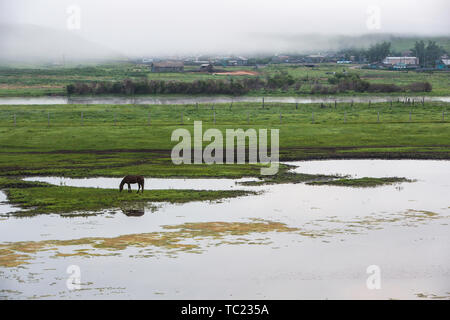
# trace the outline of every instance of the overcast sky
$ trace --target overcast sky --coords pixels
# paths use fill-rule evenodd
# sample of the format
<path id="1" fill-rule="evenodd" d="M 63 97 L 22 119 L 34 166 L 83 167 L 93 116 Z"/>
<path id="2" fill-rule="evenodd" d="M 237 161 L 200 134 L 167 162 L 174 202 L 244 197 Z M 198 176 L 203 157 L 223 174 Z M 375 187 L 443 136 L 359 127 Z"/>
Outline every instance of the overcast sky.
<path id="1" fill-rule="evenodd" d="M 15 24 L 30 24 L 68 30 L 68 24 L 71 31 L 83 37 L 128 55 L 145 54 L 178 54 L 190 52 L 246 51 L 280 45 L 276 40 L 277 35 L 283 36 L 310 33 L 332 34 L 405 33 L 436 35 L 448 35 L 450 30 L 450 0 L 346 0 L 342 1 L 328 0 L 170 0 L 0 0 L 0 18 L 2 23 Z M 78 11 L 66 11 L 73 5 L 80 9 L 80 29 L 77 29 Z"/>

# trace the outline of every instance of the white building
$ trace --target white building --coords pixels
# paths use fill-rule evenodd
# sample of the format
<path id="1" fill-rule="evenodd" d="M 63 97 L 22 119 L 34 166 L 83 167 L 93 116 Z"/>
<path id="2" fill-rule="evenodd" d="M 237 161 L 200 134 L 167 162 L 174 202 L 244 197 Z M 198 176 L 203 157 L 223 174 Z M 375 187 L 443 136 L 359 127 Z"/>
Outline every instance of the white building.
<path id="1" fill-rule="evenodd" d="M 419 65 L 419 59 L 416 57 L 408 57 L 404 56 L 406 57 L 386 57 L 383 61 L 384 64 L 391 65 L 396 65 L 400 64 L 409 65 Z"/>

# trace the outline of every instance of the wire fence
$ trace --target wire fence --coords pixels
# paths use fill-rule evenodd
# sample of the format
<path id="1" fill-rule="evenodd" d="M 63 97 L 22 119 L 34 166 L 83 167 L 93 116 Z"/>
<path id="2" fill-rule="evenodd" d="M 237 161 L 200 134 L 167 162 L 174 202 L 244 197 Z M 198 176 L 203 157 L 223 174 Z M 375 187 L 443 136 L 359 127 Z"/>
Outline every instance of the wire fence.
<path id="1" fill-rule="evenodd" d="M 290 104 L 281 105 L 264 103 L 260 105 L 211 105 L 145 106 L 121 106 L 109 107 L 87 106 L 62 106 L 49 108 L 34 106 L 21 107 L 15 106 L 0 106 L 0 127 L 49 126 L 146 126 L 171 125 L 189 125 L 198 120 L 211 125 L 272 125 L 295 124 L 329 124 L 382 123 L 432 123 L 448 121 L 447 113 L 448 109 L 447 105 L 431 106 L 424 108 L 422 104 L 406 105 L 400 102 L 377 104 L 370 103 L 365 106 L 333 102 L 326 104 L 310 104 L 306 105 Z"/>

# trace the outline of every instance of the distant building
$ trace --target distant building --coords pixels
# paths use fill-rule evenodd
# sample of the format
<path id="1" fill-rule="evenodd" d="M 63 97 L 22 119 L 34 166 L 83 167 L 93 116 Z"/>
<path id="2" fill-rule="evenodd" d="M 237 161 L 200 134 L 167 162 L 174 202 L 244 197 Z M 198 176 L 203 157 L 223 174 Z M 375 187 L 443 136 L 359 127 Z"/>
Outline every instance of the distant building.
<path id="1" fill-rule="evenodd" d="M 200 71 L 211 72 L 213 72 L 214 68 L 212 64 L 210 63 L 205 63 L 200 65 Z"/>
<path id="2" fill-rule="evenodd" d="M 193 61 L 192 61 L 188 64 L 199 65 L 208 64 L 211 62 L 208 60 L 195 60 Z"/>
<path id="3" fill-rule="evenodd" d="M 238 66 L 241 66 L 248 65 L 248 59 L 244 57 L 241 56 L 237 58 L 236 61 Z"/>
<path id="4" fill-rule="evenodd" d="M 219 64 L 223 66 L 243 66 L 248 65 L 248 59 L 244 57 L 240 56 L 241 57 L 225 57 L 216 60 L 216 64 Z"/>
<path id="5" fill-rule="evenodd" d="M 405 56 L 401 57 L 386 57 L 383 61 L 384 64 L 389 65 L 393 65 L 391 66 L 398 65 L 419 65 L 419 59 L 416 57 L 410 57 Z"/>
<path id="6" fill-rule="evenodd" d="M 450 59 L 440 59 L 436 65 L 436 68 L 441 70 L 446 69 L 450 69 Z"/>
<path id="7" fill-rule="evenodd" d="M 151 64 L 153 63 L 153 59 L 151 58 L 142 58 L 142 63 L 145 64 Z"/>
<path id="8" fill-rule="evenodd" d="M 154 62 L 152 65 L 152 72 L 156 73 L 173 72 L 183 72 L 184 70 L 184 63 L 181 61 L 164 61 L 160 62 Z"/>
<path id="9" fill-rule="evenodd" d="M 272 58 L 272 62 L 275 63 L 289 63 L 289 61 L 290 57 L 287 55 L 277 55 L 273 57 Z"/>
<path id="10" fill-rule="evenodd" d="M 308 55 L 306 58 L 307 62 L 317 63 L 321 63 L 322 62 L 325 60 L 325 56 L 324 56 L 320 54 L 315 54 L 313 55 Z"/>

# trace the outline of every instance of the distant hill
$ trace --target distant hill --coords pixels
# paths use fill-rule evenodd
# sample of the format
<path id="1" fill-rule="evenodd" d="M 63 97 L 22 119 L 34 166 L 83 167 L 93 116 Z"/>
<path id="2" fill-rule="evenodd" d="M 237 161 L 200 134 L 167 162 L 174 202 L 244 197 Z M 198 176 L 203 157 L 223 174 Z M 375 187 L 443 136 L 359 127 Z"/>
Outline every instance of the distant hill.
<path id="1" fill-rule="evenodd" d="M 86 61 L 124 60 L 124 57 L 120 54 L 102 46 L 84 39 L 72 32 L 64 30 L 60 30 L 38 26 L 30 25 L 0 25 L 0 63 L 18 63 L 22 62 L 27 63 L 33 62 L 44 63 L 81 62 Z"/>
<path id="2" fill-rule="evenodd" d="M 391 45 L 392 50 L 401 52 L 407 50 L 411 49 L 414 45 L 416 41 L 425 40 L 423 41 L 428 42 L 429 40 L 436 41 L 437 44 L 441 46 L 450 54 L 450 37 L 429 37 L 431 36 L 425 37 L 416 36 L 406 37 L 400 37 L 394 36 L 390 39 Z"/>
<path id="3" fill-rule="evenodd" d="M 431 40 L 435 41 L 450 53 L 450 36 L 430 36 L 408 35 L 392 34 L 372 33 L 374 34 L 354 35 L 336 35 L 314 34 L 270 34 L 260 35 L 254 34 L 255 38 L 265 39 L 275 44 L 271 47 L 278 48 L 283 48 L 283 53 L 311 53 L 331 51 L 352 48 L 367 48 L 371 45 L 385 41 L 391 42 L 391 49 L 396 52 L 401 52 L 412 48 L 416 40 L 422 40 L 426 41 Z"/>

